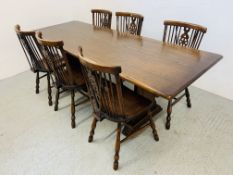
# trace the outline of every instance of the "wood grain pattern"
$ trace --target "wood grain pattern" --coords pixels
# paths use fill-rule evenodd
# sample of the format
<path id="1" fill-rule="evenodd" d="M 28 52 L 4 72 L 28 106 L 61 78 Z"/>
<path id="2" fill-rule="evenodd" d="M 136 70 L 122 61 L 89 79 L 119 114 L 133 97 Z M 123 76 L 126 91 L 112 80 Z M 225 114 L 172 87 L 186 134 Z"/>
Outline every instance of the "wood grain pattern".
<path id="1" fill-rule="evenodd" d="M 222 58 L 222 56 L 214 53 L 186 48 L 178 46 L 172 46 L 156 40 L 144 37 L 139 40 L 129 38 L 123 39 L 119 39 L 116 31 L 108 32 L 105 30 L 94 30 L 92 25 L 76 21 L 65 23 L 41 29 L 45 37 L 54 40 L 64 40 L 64 49 L 72 55 L 77 56 L 77 50 L 78 46 L 82 46 L 85 51 L 85 56 L 99 63 L 108 65 L 121 66 L 122 70 L 121 77 L 142 88 L 149 92 L 167 99 L 171 99 L 181 92 L 203 74 Z"/>

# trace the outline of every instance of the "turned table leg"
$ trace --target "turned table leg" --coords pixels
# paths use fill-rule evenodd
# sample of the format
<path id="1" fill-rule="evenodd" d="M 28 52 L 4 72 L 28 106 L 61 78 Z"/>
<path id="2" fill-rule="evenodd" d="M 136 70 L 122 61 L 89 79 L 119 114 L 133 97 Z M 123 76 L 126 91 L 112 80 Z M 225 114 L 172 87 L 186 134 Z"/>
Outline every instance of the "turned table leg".
<path id="1" fill-rule="evenodd" d="M 167 114 L 166 125 L 166 129 L 170 129 L 171 113 L 172 113 L 172 100 L 169 100 L 167 108 Z"/>

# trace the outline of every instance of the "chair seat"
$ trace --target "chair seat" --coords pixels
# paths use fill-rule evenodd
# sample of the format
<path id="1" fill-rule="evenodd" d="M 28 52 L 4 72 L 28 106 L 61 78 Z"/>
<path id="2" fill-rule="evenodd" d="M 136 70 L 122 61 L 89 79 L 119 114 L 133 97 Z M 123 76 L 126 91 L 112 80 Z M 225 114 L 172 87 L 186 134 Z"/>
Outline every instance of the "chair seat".
<path id="1" fill-rule="evenodd" d="M 150 108 L 152 108 L 154 103 L 153 102 L 138 94 L 131 90 L 126 87 L 124 87 L 123 90 L 124 107 L 124 111 L 127 119 L 129 119 L 129 120 L 138 116 L 146 114 Z"/>
<path id="2" fill-rule="evenodd" d="M 81 86 L 85 84 L 85 80 L 83 75 L 81 71 L 82 70 L 72 70 L 72 75 L 75 85 Z"/>
<path id="3" fill-rule="evenodd" d="M 64 72 L 64 76 L 65 78 L 63 79 L 67 80 L 66 82 L 62 82 L 58 80 L 56 80 L 56 86 L 58 87 L 62 87 L 70 89 L 71 88 L 76 88 L 77 86 L 81 86 L 85 85 L 85 80 L 81 71 L 76 70 L 74 71 L 73 69 L 72 73 L 72 77 L 70 77 L 69 72 L 67 71 Z M 69 80 L 71 79 L 69 78 L 72 78 L 72 81 L 71 82 L 73 82 L 71 85 Z"/>
<path id="4" fill-rule="evenodd" d="M 134 119 L 140 116 L 145 115 L 147 114 L 148 110 L 152 109 L 156 104 L 155 102 L 148 99 L 136 93 L 128 88 L 123 86 L 122 89 L 123 102 L 124 102 L 123 106 L 124 114 L 121 115 L 117 114 L 117 117 L 111 118 L 110 117 L 105 115 L 105 117 L 111 120 L 116 121 L 129 121 Z M 103 104 L 104 107 L 102 108 L 105 108 L 109 105 L 105 104 Z M 116 90 L 116 86 L 113 86 L 113 90 L 115 91 Z M 118 104 L 117 102 L 113 102 L 113 104 Z M 114 93 L 114 96 L 118 95 L 116 94 L 118 93 Z M 120 108 L 115 111 L 120 111 Z M 119 107 L 118 105 L 114 107 Z M 113 98 L 116 99 L 117 99 L 117 97 Z"/>

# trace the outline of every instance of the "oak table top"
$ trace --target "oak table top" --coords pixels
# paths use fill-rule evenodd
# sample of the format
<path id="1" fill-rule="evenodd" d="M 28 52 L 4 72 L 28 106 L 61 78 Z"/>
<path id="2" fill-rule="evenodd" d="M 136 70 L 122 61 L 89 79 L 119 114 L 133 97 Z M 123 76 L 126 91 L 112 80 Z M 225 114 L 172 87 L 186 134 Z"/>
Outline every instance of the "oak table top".
<path id="1" fill-rule="evenodd" d="M 84 52 L 84 56 L 96 62 L 101 64 L 121 66 L 122 70 L 121 77 L 126 80 L 156 95 L 169 99 L 173 98 L 191 84 L 215 64 L 223 57 L 217 54 L 204 51 L 201 51 L 185 48 L 178 46 L 172 46 L 156 40 L 145 37 L 122 35 L 113 30 L 106 29 L 102 30 L 95 28 L 90 24 L 76 21 L 69 22 L 44 28 L 39 30 L 43 33 L 43 37 L 50 40 L 64 40 L 64 49 L 69 53 L 75 56 L 78 52 L 78 46 L 82 46 Z"/>

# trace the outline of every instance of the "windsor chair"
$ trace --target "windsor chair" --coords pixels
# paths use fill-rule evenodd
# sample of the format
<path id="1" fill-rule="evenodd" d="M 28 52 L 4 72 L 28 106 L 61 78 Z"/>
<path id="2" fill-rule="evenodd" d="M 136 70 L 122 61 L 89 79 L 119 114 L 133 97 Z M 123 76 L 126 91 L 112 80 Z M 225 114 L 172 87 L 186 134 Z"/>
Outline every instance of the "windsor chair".
<path id="1" fill-rule="evenodd" d="M 112 13 L 111 11 L 100 9 L 93 9 L 91 10 L 92 16 L 92 22 L 93 26 L 103 28 L 107 28 L 111 29 Z"/>
<path id="2" fill-rule="evenodd" d="M 87 58 L 83 57 L 83 53 L 81 48 L 79 48 L 79 57 L 81 64 L 82 69 L 86 82 L 89 94 L 90 99 L 92 104 L 95 116 L 93 120 L 89 137 L 88 141 L 92 142 L 97 122 L 106 119 L 117 123 L 116 136 L 115 151 L 113 167 L 114 171 L 118 169 L 119 154 L 121 141 L 120 138 L 122 125 L 127 125 L 127 122 L 133 120 L 139 116 L 144 115 L 144 118 L 147 118 L 147 123 L 151 126 L 153 135 L 155 140 L 158 141 L 159 139 L 151 113 L 156 104 L 155 100 L 151 101 L 139 95 L 127 88 L 122 85 L 122 81 L 119 74 L 121 73 L 121 67 L 117 66 L 106 66 L 100 65 Z M 133 130 L 129 136 L 134 132 L 137 130 Z"/>
<path id="3" fill-rule="evenodd" d="M 124 12 L 117 12 L 115 13 L 116 17 L 116 30 L 121 33 L 128 33 L 134 35 L 141 35 L 142 24 L 143 22 L 144 17 L 142 15 L 134 13 Z"/>
<path id="4" fill-rule="evenodd" d="M 199 25 L 184 22 L 178 21 L 167 20 L 165 21 L 164 22 L 164 27 L 163 42 L 166 43 L 170 45 L 178 45 L 184 47 L 191 48 L 197 50 L 198 50 L 204 35 L 207 31 L 207 28 Z M 172 110 L 172 106 L 176 104 L 179 101 L 185 96 L 186 96 L 187 107 L 191 109 L 191 102 L 190 95 L 188 87 L 186 87 L 184 93 L 170 100 L 169 100 L 167 108 L 167 117 L 166 128 L 169 129 L 170 127 L 171 114 Z"/>
<path id="5" fill-rule="evenodd" d="M 23 31 L 21 30 L 19 25 L 16 25 L 15 27 L 15 31 L 27 59 L 30 69 L 33 73 L 36 73 L 36 94 L 40 93 L 39 92 L 39 89 L 40 79 L 44 77 L 47 77 L 48 98 L 48 102 L 50 106 L 52 105 L 51 86 L 50 79 L 50 75 L 51 71 L 48 66 L 47 66 L 44 58 L 43 57 L 39 48 L 39 44 L 38 43 L 35 35 L 35 31 Z M 45 75 L 40 76 L 40 73 L 42 73 Z"/>
<path id="6" fill-rule="evenodd" d="M 74 99 L 76 90 L 82 94 L 84 96 L 89 97 L 83 89 L 85 89 L 85 81 L 83 76 L 81 70 L 77 69 L 71 69 L 70 65 L 67 58 L 67 53 L 64 51 L 63 46 L 64 45 L 63 41 L 52 41 L 46 40 L 42 38 L 42 33 L 38 32 L 40 33 L 37 33 L 37 39 L 39 44 L 40 44 L 42 52 L 46 60 L 47 65 L 51 68 L 55 77 L 55 86 L 57 90 L 56 93 L 55 105 L 54 110 L 56 111 L 58 110 L 58 106 L 59 96 L 62 91 L 60 90 L 69 90 L 71 93 L 71 128 L 75 128 L 76 124 L 75 124 L 75 103 Z M 76 105 L 82 104 L 80 103 Z"/>

